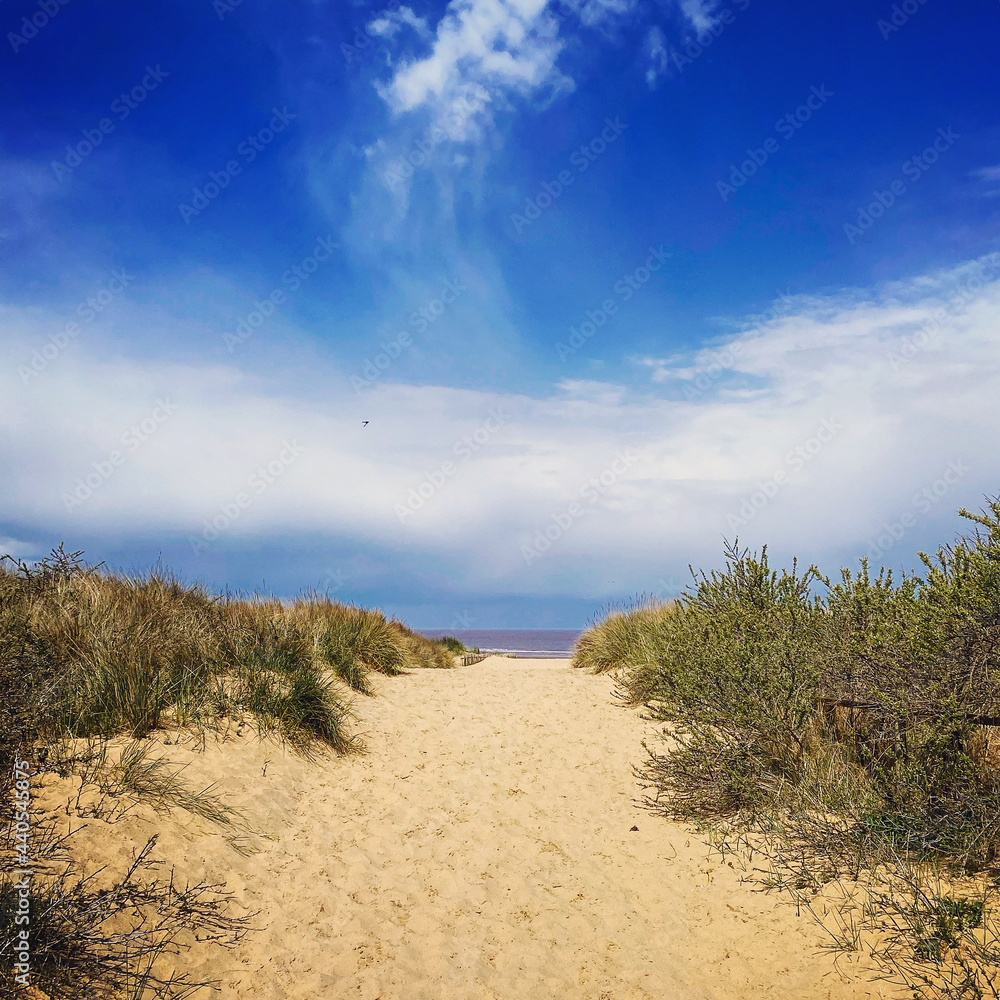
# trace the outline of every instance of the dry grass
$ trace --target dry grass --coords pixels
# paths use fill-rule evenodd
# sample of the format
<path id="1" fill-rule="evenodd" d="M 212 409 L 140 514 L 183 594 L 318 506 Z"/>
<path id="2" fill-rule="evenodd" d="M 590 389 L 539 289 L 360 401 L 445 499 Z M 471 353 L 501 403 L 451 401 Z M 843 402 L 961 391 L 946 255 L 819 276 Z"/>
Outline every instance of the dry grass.
<path id="1" fill-rule="evenodd" d="M 22 658 L 30 652 L 35 691 L 47 729 L 79 736 L 130 734 L 138 739 L 164 724 L 210 726 L 223 717 L 253 716 L 263 731 L 273 731 L 300 745 L 325 745 L 342 754 L 352 746 L 345 732 L 346 705 L 332 678 L 338 677 L 356 690 L 368 691 L 371 671 L 391 676 L 410 668 L 451 666 L 447 651 L 379 613 L 310 596 L 290 604 L 264 599 L 221 599 L 160 573 L 134 578 L 81 569 L 71 562 L 42 572 L 0 570 L 0 596 L 4 609 L 0 641 L 11 648 L 7 663 L 13 662 L 15 643 Z"/>
<path id="2" fill-rule="evenodd" d="M 289 604 L 270 599 L 217 597 L 160 572 L 128 577 L 80 566 L 79 555 L 59 549 L 38 565 L 0 561 L 0 829 L 6 829 L 6 842 L 0 842 L 0 993 L 15 989 L 11 962 L 18 906 L 14 761 L 25 761 L 35 781 L 47 771 L 81 776 L 84 788 L 97 788 L 101 797 L 85 807 L 88 815 L 119 816 L 138 800 L 161 810 L 180 808 L 229 827 L 238 819 L 212 789 L 190 790 L 178 770 L 150 754 L 149 733 L 166 727 L 190 730 L 203 739 L 207 731 L 249 721 L 260 736 L 274 736 L 304 755 L 347 753 L 360 748 L 348 730 L 352 690 L 370 693 L 372 673 L 392 676 L 419 667 L 451 667 L 449 651 L 379 613 L 309 595 Z M 40 867 L 62 850 L 63 868 L 38 875 L 31 887 L 33 980 L 55 1000 L 97 997 L 188 997 L 203 987 L 182 974 L 158 979 L 158 957 L 177 953 L 192 932 L 228 943 L 246 931 L 246 919 L 230 915 L 226 896 L 210 884 L 182 888 L 155 877 L 150 842 L 121 881 L 100 890 L 79 876 L 51 817 L 34 814 L 32 856 Z"/>
<path id="3" fill-rule="evenodd" d="M 159 998 L 181 1000 L 201 993 L 213 983 L 197 980 L 185 972 L 164 971 L 164 959 L 183 954 L 195 934 L 199 940 L 213 940 L 223 946 L 236 944 L 249 930 L 249 916 L 232 916 L 229 896 L 221 886 L 205 882 L 180 886 L 171 873 L 165 878 L 157 873 L 160 864 L 149 857 L 157 841 L 154 835 L 135 856 L 127 871 L 110 886 L 99 888 L 99 871 L 81 879 L 69 859 L 62 869 L 44 877 L 37 873 L 31 884 L 31 983 L 52 1000 L 96 1000 Z M 9 942 L 17 931 L 18 894 L 11 878 L 0 880 L 0 941 Z M 36 868 L 58 859 L 63 843 L 51 838 L 36 848 L 32 862 Z M 5 997 L 24 993 L 12 978 L 12 964 L 5 954 L 0 983 Z"/>
<path id="4" fill-rule="evenodd" d="M 619 676 L 618 696 L 626 705 L 644 704 L 654 691 L 657 672 L 666 655 L 670 640 L 670 629 L 677 607 L 675 603 L 650 600 L 633 609 L 614 612 L 585 632 L 578 639 L 573 652 L 573 665 L 598 673 L 617 672 Z"/>

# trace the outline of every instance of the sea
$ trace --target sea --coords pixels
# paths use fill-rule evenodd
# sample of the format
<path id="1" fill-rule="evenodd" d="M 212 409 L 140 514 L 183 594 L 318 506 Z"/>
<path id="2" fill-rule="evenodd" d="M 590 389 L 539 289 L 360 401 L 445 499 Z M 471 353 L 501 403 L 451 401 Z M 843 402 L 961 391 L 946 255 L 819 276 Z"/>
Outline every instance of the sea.
<path id="1" fill-rule="evenodd" d="M 446 635 L 455 637 L 468 647 L 477 647 L 484 652 L 511 653 L 519 657 L 550 658 L 567 658 L 571 656 L 573 646 L 583 629 L 464 629 L 418 629 L 419 634 L 431 639 L 438 639 Z"/>

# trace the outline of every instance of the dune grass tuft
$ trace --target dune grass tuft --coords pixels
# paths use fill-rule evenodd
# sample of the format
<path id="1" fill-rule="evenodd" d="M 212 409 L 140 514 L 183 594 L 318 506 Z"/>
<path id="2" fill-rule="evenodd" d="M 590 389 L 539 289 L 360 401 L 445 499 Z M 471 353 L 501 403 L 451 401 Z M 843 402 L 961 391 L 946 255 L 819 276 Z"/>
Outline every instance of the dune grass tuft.
<path id="1" fill-rule="evenodd" d="M 81 789 L 97 787 L 102 797 L 78 813 L 115 822 L 138 800 L 159 809 L 181 808 L 232 829 L 238 818 L 210 788 L 194 791 L 185 785 L 177 768 L 151 754 L 150 734 L 161 728 L 187 729 L 204 739 L 206 731 L 248 722 L 261 736 L 272 734 L 306 757 L 327 751 L 343 755 L 361 747 L 349 731 L 351 689 L 369 692 L 372 672 L 392 676 L 413 668 L 452 666 L 449 652 L 381 614 L 308 595 L 290 604 L 262 598 L 217 597 L 159 571 L 136 577 L 81 566 L 79 556 L 60 548 L 34 566 L 5 557 L 0 563 L 0 829 L 8 832 L 0 847 L 0 992 L 14 988 L 12 964 L 19 861 L 15 846 L 15 763 L 31 770 L 33 781 L 46 772 L 82 777 Z M 161 958 L 179 953 L 192 934 L 232 943 L 246 930 L 246 919 L 230 916 L 227 896 L 204 882 L 186 889 L 152 877 L 151 842 L 120 881 L 101 890 L 79 875 L 69 855 L 60 874 L 39 877 L 32 885 L 33 980 L 55 1000 L 80 1000 L 94 996 L 188 997 L 205 986 L 184 975 L 163 974 Z M 31 845 L 39 859 L 54 845 L 52 816 L 31 816 L 43 843 Z M 242 836 L 227 837 L 237 850 L 247 850 Z"/>
<path id="2" fill-rule="evenodd" d="M 454 661 L 451 647 L 442 640 L 438 641 L 430 640 L 412 630 L 399 621 L 394 620 L 391 624 L 399 631 L 402 643 L 406 652 L 408 664 L 425 668 L 450 669 L 454 667 Z"/>
<path id="3" fill-rule="evenodd" d="M 340 678 L 355 690 L 368 692 L 371 671 L 392 677 L 411 667 L 452 665 L 447 651 L 380 613 L 309 596 L 289 605 L 274 600 L 217 598 L 159 572 L 136 578 L 83 569 L 71 556 L 56 553 L 48 562 L 33 568 L 21 564 L 0 571 L 0 653 L 8 667 L 16 657 L 33 667 L 27 672 L 34 695 L 36 720 L 52 731 L 79 737 L 129 735 L 139 739 L 165 724 L 207 726 L 225 717 L 253 716 L 262 730 L 277 732 L 297 744 L 316 743 L 344 753 L 351 745 L 344 731 L 346 708 L 327 674 Z"/>
<path id="4" fill-rule="evenodd" d="M 453 655 L 461 655 L 467 651 L 467 646 L 455 637 L 446 635 L 441 637 L 438 641 L 447 651 Z"/>

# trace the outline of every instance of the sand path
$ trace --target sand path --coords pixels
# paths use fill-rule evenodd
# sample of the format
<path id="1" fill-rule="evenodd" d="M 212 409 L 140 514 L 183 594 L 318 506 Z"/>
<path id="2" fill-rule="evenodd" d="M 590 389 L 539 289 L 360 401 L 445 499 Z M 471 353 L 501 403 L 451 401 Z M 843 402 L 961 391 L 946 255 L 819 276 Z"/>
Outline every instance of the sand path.
<path id="1" fill-rule="evenodd" d="M 227 771 L 221 790 L 268 839 L 256 838 L 260 852 L 244 858 L 202 821 L 149 820 L 162 834 L 158 855 L 184 861 L 188 872 L 225 879 L 266 928 L 234 952 L 196 951 L 196 971 L 223 979 L 223 997 L 268 1000 L 446 1000 L 450 998 L 587 998 L 593 1000 L 745 998 L 833 998 L 881 996 L 878 987 L 845 984 L 820 946 L 823 934 L 808 916 L 797 917 L 794 908 L 753 892 L 686 830 L 641 810 L 631 769 L 648 729 L 636 714 L 610 705 L 611 681 L 571 669 L 566 661 L 492 659 L 453 671 L 426 670 L 379 681 L 377 697 L 358 703 L 368 755 L 311 764 L 247 738 L 191 756 L 190 780 Z M 136 844 L 146 834 L 140 821 L 132 832 Z"/>

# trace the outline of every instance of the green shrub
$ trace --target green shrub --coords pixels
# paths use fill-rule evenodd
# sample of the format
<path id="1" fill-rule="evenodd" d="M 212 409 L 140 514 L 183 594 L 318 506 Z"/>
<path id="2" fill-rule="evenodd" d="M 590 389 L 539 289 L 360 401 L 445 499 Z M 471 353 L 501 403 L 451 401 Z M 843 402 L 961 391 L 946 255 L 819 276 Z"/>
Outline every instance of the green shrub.
<path id="1" fill-rule="evenodd" d="M 645 703 L 651 717 L 668 725 L 669 751 L 651 751 L 644 772 L 663 810 L 691 818 L 731 815 L 775 806 L 828 809 L 831 784 L 814 781 L 824 761 L 836 759 L 853 774 L 855 808 L 846 805 L 841 789 L 836 807 L 845 817 L 856 841 L 873 850 L 876 841 L 918 854 L 944 856 L 959 864 L 990 864 L 1000 856 L 1000 775 L 980 722 L 1000 716 L 1000 502 L 991 501 L 988 514 L 966 516 L 978 524 L 976 533 L 923 559 L 926 577 L 870 575 L 866 562 L 833 585 L 814 568 L 776 572 L 769 567 L 766 548 L 759 557 L 730 548 L 724 569 L 699 578 L 670 609 L 644 608 L 611 616 L 580 639 L 574 662 L 596 670 L 619 669 L 619 690 L 626 701 Z"/>
<path id="2" fill-rule="evenodd" d="M 804 573 L 771 571 L 765 550 L 759 558 L 731 548 L 724 571 L 702 576 L 669 614 L 656 620 L 657 669 L 642 680 L 651 716 L 668 724 L 678 748 L 667 754 L 652 754 L 647 775 L 679 814 L 711 815 L 756 808 L 771 801 L 784 785 L 799 781 L 814 738 L 812 731 L 820 685 L 820 654 L 826 617 L 822 605 L 808 591 L 819 575 L 813 567 Z"/>
<path id="3" fill-rule="evenodd" d="M 843 877 L 855 882 L 864 874 L 866 902 L 860 906 L 848 892 L 844 908 L 861 915 L 849 934 L 836 940 L 856 941 L 856 926 L 881 934 L 880 958 L 916 996 L 984 996 L 1000 965 L 997 928 L 976 937 L 968 932 L 985 922 L 986 905 L 927 888 L 931 872 L 952 884 L 972 877 L 983 883 L 984 899 L 1000 885 L 1000 759 L 993 734 L 1000 723 L 1000 498 L 980 514 L 959 511 L 976 525 L 974 533 L 921 558 L 923 576 L 870 575 L 866 561 L 833 584 L 811 566 L 806 572 L 770 570 L 766 549 L 758 557 L 732 547 L 723 570 L 701 576 L 670 609 L 646 607 L 611 615 L 579 639 L 574 663 L 598 671 L 615 670 L 619 694 L 626 703 L 645 705 L 650 718 L 664 723 L 663 744 L 650 748 L 641 773 L 651 790 L 650 805 L 668 815 L 708 822 L 724 851 L 734 833 L 772 860 L 766 885 L 790 888 L 803 906 L 820 886 Z"/>

